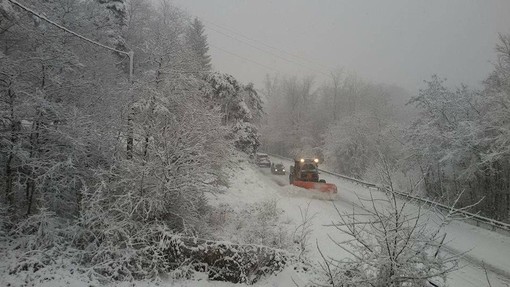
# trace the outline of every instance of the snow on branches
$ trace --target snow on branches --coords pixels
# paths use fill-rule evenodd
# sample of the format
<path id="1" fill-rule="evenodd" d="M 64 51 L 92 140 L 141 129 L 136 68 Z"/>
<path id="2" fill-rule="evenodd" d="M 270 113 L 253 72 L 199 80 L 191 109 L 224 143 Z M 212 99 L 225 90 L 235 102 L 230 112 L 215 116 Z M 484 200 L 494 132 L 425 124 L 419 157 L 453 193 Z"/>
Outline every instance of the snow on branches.
<path id="1" fill-rule="evenodd" d="M 442 250 L 446 234 L 442 228 L 452 219 L 453 214 L 435 214 L 422 207 L 416 202 L 411 204 L 406 201 L 399 201 L 394 193 L 389 192 L 384 195 L 371 193 L 369 198 L 359 198 L 359 207 L 350 212 L 340 212 L 337 208 L 338 220 L 331 226 L 348 236 L 338 240 L 334 235 L 330 237 L 334 244 L 345 252 L 347 256 L 340 258 L 324 254 L 320 250 L 323 260 L 321 267 L 323 274 L 323 280 L 330 286 L 427 286 L 428 282 L 444 284 L 448 273 L 458 269 L 457 263 L 461 255 L 452 255 Z"/>
<path id="2" fill-rule="evenodd" d="M 250 154 L 256 151 L 260 145 L 259 134 L 257 126 L 263 113 L 263 110 L 260 97 L 254 89 L 252 84 L 244 85 L 240 84 L 233 76 L 227 74 L 213 73 L 209 73 L 205 75 L 204 79 L 208 84 L 204 89 L 206 98 L 210 100 L 212 105 L 219 107 L 223 117 L 222 123 L 230 128 L 230 133 L 229 137 L 237 148 L 242 151 Z"/>

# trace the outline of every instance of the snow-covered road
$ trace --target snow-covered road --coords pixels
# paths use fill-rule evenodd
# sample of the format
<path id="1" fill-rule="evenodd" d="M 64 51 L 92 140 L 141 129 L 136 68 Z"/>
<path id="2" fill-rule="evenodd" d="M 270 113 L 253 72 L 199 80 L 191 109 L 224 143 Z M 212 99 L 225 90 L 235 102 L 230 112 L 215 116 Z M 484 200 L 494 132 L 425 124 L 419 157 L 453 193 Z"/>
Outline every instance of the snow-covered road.
<path id="1" fill-rule="evenodd" d="M 345 235 L 326 225 L 330 224 L 338 218 L 335 206 L 341 211 L 350 211 L 360 209 L 358 197 L 383 196 L 379 191 L 369 189 L 349 181 L 321 173 L 321 177 L 338 186 L 338 197 L 333 201 L 324 200 L 308 191 L 289 185 L 287 176 L 280 176 L 272 175 L 268 169 L 263 169 L 252 166 L 247 166 L 233 182 L 229 190 L 231 198 L 222 197 L 217 199 L 223 201 L 230 200 L 232 204 L 256 202 L 267 199 L 277 199 L 279 207 L 285 211 L 285 215 L 298 224 L 301 217 L 300 210 L 305 210 L 309 204 L 309 214 L 314 214 L 313 223 L 313 231 L 309 246 L 310 256 L 313 260 L 320 260 L 320 255 L 315 245 L 316 241 L 323 253 L 338 258 L 349 255 L 331 242 L 330 236 L 341 240 Z M 510 238 L 463 222 L 453 222 L 446 226 L 448 248 L 453 252 L 457 253 L 469 251 L 465 259 L 460 262 L 462 268 L 449 276 L 448 286 L 488 286 L 484 269 L 481 266 L 482 262 L 486 265 L 492 286 L 510 286 Z M 308 278 L 300 278 L 300 274 L 284 273 L 279 279 L 259 282 L 264 286 L 284 286 L 291 283 L 287 277 L 291 277 L 295 281 L 304 283 Z M 290 163 L 280 159 L 273 159 L 277 162 L 282 162 L 288 167 Z"/>
<path id="2" fill-rule="evenodd" d="M 510 238 L 504 235 L 471 225 L 465 222 L 458 221 L 454 221 L 445 226 L 446 238 L 446 247 L 453 253 L 460 254 L 466 252 L 464 258 L 459 264 L 464 267 L 450 275 L 449 286 L 488 286 L 485 271 L 482 266 L 484 265 L 487 270 L 492 286 L 510 286 Z M 383 196 L 379 191 L 373 190 L 333 176 L 324 174 L 322 177 L 328 182 L 338 185 L 340 196 L 335 203 L 344 200 L 351 203 L 356 203 L 359 197 L 369 198 L 371 195 L 377 198 L 377 196 Z"/>

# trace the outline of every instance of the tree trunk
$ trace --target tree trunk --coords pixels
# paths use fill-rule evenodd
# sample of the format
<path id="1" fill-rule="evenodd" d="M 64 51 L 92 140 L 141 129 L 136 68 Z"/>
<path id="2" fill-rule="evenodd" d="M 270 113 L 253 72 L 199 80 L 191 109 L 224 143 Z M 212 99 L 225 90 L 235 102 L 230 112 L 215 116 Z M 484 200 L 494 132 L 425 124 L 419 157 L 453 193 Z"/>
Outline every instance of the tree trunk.
<path id="1" fill-rule="evenodd" d="M 134 138 L 133 123 L 134 111 L 132 106 L 128 115 L 127 124 L 127 132 L 126 151 L 126 155 L 127 159 L 132 159 L 133 157 L 133 148 Z"/>
<path id="2" fill-rule="evenodd" d="M 5 171 L 5 192 L 7 201 L 9 206 L 13 206 L 14 202 L 13 193 L 13 181 L 12 166 L 11 166 L 13 158 L 13 148 L 16 144 L 17 140 L 17 126 L 14 114 L 14 94 L 10 86 L 8 90 L 8 94 L 10 109 L 10 113 L 11 127 L 10 131 L 11 135 L 9 144 L 10 148 L 8 152 L 9 154 L 6 162 Z"/>
<path id="3" fill-rule="evenodd" d="M 39 138 L 42 115 L 41 109 L 37 108 L 37 113 L 36 118 L 32 125 L 32 130 L 30 134 L 30 149 L 29 158 L 30 160 L 35 157 L 39 147 Z M 36 185 L 34 178 L 35 176 L 33 167 L 29 167 L 27 171 L 26 195 L 27 205 L 27 209 L 26 214 L 28 215 L 31 213 Z M 46 78 L 45 71 L 45 67 L 46 66 L 42 65 L 41 90 L 45 89 Z"/>
<path id="4" fill-rule="evenodd" d="M 31 213 L 33 203 L 33 199 L 35 191 L 35 182 L 32 180 L 34 179 L 29 179 L 26 186 L 27 202 L 27 206 L 26 215 L 30 215 Z"/>
<path id="5" fill-rule="evenodd" d="M 31 211 L 35 189 L 34 172 L 30 168 L 27 172 L 26 194 L 27 206 L 27 210 L 26 214 L 29 215 Z M 39 142 L 39 134 L 40 124 L 38 118 L 33 124 L 33 129 L 30 135 L 30 150 L 29 159 L 33 159 L 37 150 Z M 40 114 L 40 112 L 37 113 Z"/>

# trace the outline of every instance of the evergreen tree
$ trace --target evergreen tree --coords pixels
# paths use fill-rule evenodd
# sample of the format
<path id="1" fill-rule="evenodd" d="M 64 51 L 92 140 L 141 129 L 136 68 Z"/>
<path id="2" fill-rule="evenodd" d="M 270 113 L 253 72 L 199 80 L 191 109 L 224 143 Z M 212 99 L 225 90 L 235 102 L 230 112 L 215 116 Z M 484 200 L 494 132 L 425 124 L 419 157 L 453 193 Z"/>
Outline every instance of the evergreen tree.
<path id="1" fill-rule="evenodd" d="M 126 51 L 128 50 L 126 44 L 125 40 L 122 34 L 122 28 L 126 26 L 127 18 L 126 0 L 96 0 L 103 8 L 104 10 L 99 12 L 96 18 L 100 25 L 111 30 L 107 34 L 110 45 L 113 45 L 116 49 Z M 125 71 L 129 68 L 123 63 Z M 121 59 L 125 55 L 118 54 Z"/>
<path id="2" fill-rule="evenodd" d="M 239 150 L 249 154 L 256 152 L 260 144 L 260 136 L 256 124 L 260 119 L 263 114 L 263 110 L 261 100 L 251 83 L 245 86 L 240 83 L 232 76 L 227 74 L 213 73 L 209 73 L 203 78 L 207 83 L 204 94 L 205 98 L 211 101 L 212 105 L 220 110 L 223 124 L 229 128 L 230 132 L 228 137 Z"/>
<path id="3" fill-rule="evenodd" d="M 125 0 L 97 0 L 100 4 L 104 5 L 113 15 L 117 24 L 123 25 L 127 15 L 126 14 Z"/>
<path id="4" fill-rule="evenodd" d="M 207 71 L 211 69 L 211 62 L 210 64 L 211 59 L 208 53 L 209 48 L 207 41 L 207 37 L 204 33 L 204 26 L 202 22 L 196 17 L 189 27 L 187 33 L 186 37 L 188 44 L 191 49 L 196 55 L 198 59 L 201 70 Z"/>

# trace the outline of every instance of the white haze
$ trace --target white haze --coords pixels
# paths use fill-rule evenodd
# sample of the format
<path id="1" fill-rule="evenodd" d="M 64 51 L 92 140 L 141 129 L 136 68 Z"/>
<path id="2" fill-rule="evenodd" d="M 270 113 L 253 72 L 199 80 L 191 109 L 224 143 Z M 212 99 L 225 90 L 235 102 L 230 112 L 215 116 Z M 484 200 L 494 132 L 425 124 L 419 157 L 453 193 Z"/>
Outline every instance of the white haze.
<path id="1" fill-rule="evenodd" d="M 504 0 L 482 1 L 478 0 L 386 1 L 329 1 L 282 0 L 278 1 L 200 0 L 174 0 L 175 4 L 201 18 L 206 26 L 214 68 L 230 73 L 245 82 L 252 81 L 260 88 L 265 73 L 274 73 L 298 75 L 314 75 L 319 83 L 331 69 L 342 67 L 349 71 L 354 71 L 367 80 L 402 86 L 414 93 L 433 73 L 448 78 L 450 85 L 467 84 L 477 87 L 492 68 L 491 61 L 495 60 L 494 46 L 498 39 L 498 33 L 510 33 L 510 1 Z M 258 49 L 224 35 L 228 34 L 258 47 Z M 252 42 L 231 32 L 236 32 L 260 42 Z M 228 53 L 238 55 L 268 67 L 263 67 Z M 261 51 L 259 49 L 268 50 L 292 62 Z M 283 51 L 271 49 L 263 44 L 268 44 Z M 299 56 L 298 60 L 284 52 Z M 230 31 L 218 27 L 227 27 Z"/>

